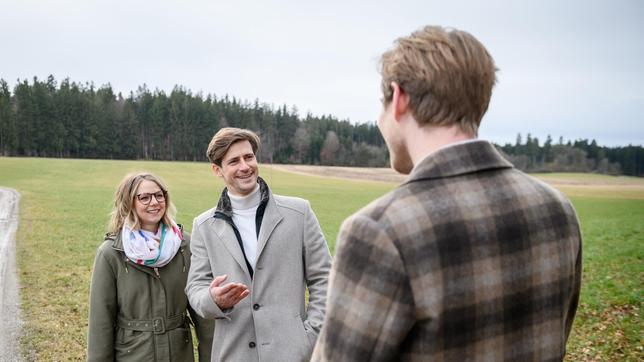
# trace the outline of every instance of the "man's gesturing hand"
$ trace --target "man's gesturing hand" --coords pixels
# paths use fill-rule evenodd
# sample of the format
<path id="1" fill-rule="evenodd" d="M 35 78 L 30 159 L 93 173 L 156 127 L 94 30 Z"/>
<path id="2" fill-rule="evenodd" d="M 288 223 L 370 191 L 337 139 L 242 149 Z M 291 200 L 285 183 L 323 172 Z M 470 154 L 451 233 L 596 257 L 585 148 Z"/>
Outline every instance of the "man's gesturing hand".
<path id="1" fill-rule="evenodd" d="M 222 283 L 227 279 L 227 275 L 221 275 L 214 278 L 209 288 L 211 297 L 221 310 L 231 308 L 250 293 L 247 286 L 241 283 L 228 283 L 222 286 Z"/>

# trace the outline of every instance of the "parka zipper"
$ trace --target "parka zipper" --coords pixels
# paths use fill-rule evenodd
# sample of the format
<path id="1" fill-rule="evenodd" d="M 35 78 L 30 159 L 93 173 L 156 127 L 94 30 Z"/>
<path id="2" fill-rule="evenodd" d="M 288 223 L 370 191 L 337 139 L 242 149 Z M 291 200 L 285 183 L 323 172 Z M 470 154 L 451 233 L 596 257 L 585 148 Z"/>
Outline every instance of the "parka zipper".
<path id="1" fill-rule="evenodd" d="M 182 246 L 180 249 L 180 253 L 182 254 L 183 266 L 182 272 L 185 273 L 186 271 L 186 256 L 184 252 L 184 248 Z"/>
<path id="2" fill-rule="evenodd" d="M 153 268 L 158 279 L 159 278 L 160 280 L 160 275 L 158 271 L 158 269 L 159 268 L 155 267 Z"/>

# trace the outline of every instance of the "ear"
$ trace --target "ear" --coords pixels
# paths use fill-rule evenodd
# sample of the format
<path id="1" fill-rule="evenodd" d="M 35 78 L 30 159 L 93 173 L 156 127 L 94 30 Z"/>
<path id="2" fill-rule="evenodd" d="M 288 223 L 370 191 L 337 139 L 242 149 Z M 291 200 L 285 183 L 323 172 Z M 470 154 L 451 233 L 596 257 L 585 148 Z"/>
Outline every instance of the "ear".
<path id="1" fill-rule="evenodd" d="M 408 108 L 409 98 L 402 88 L 395 82 L 391 82 L 391 87 L 393 91 L 392 102 L 391 106 L 392 106 L 394 118 L 396 121 L 400 121 L 407 112 Z"/>
<path id="2" fill-rule="evenodd" d="M 223 173 L 221 167 L 214 163 L 211 163 L 211 166 L 214 173 L 219 177 L 223 177 Z"/>

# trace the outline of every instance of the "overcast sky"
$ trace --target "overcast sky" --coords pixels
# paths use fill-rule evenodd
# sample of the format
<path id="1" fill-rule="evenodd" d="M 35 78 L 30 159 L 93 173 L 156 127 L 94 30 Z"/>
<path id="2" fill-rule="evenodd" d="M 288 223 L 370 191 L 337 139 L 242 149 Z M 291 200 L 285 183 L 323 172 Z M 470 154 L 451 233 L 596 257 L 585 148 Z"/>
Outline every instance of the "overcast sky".
<path id="1" fill-rule="evenodd" d="M 480 137 L 501 143 L 514 142 L 518 133 L 531 133 L 543 142 L 548 133 L 555 139 L 596 139 L 600 145 L 644 144 L 644 0 L 581 1 L 554 0 L 542 1 L 351 1 L 260 0 L 256 1 L 185 0 L 181 1 L 0 0 L 0 77 L 14 87 L 17 79 L 45 78 L 52 73 L 58 81 L 67 77 L 76 82 L 94 82 L 97 86 L 110 83 L 116 92 L 127 94 L 143 84 L 169 92 L 177 84 L 204 94 L 226 95 L 278 105 L 296 106 L 300 114 L 331 115 L 356 122 L 374 122 L 380 113 L 378 58 L 396 39 L 428 24 L 453 27 L 470 32 L 486 46 L 500 69 L 490 108 L 482 123 Z"/>

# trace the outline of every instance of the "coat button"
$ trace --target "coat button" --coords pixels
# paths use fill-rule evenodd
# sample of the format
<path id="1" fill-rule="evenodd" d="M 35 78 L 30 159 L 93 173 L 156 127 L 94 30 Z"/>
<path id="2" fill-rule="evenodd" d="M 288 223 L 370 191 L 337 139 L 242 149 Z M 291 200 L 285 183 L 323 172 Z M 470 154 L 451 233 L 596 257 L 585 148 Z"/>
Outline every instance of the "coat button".
<path id="1" fill-rule="evenodd" d="M 260 309 L 260 305 L 258 304 L 254 304 L 253 307 L 254 310 L 258 310 Z"/>
<path id="2" fill-rule="evenodd" d="M 249 344 L 249 348 L 255 348 L 256 346 L 255 342 L 250 342 Z"/>

